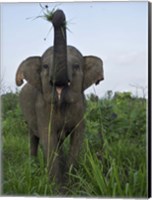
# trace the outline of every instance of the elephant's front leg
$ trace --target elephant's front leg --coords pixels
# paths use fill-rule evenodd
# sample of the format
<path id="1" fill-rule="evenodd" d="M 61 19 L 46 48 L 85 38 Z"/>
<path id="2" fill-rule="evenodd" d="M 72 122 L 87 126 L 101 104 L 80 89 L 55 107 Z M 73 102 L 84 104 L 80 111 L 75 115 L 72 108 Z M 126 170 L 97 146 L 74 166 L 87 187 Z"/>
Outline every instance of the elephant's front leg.
<path id="1" fill-rule="evenodd" d="M 84 134 L 84 122 L 82 121 L 75 129 L 74 127 L 74 131 L 71 133 L 70 140 L 69 156 L 68 159 L 68 169 L 71 165 L 75 165 L 77 162 L 78 156 L 82 145 Z"/>
<path id="2" fill-rule="evenodd" d="M 47 167 L 50 179 L 50 181 L 55 180 L 59 185 L 60 183 L 62 178 L 61 178 L 60 161 L 60 154 L 58 146 L 58 140 L 57 133 L 55 131 L 51 131 L 51 133 L 48 132 L 43 138 L 42 146 L 43 146 L 44 153 L 46 160 Z"/>
<path id="3" fill-rule="evenodd" d="M 32 130 L 30 130 L 30 153 L 32 157 L 36 157 L 37 155 L 38 150 L 39 138 L 35 135 L 34 134 Z"/>
<path id="4" fill-rule="evenodd" d="M 47 167 L 48 165 L 50 179 L 55 178 L 55 181 L 60 184 L 61 180 L 61 176 L 60 163 L 60 154 L 59 150 L 57 133 L 55 132 L 53 132 L 49 140 L 51 142 L 49 143 L 48 144 L 48 148 L 47 163 Z"/>

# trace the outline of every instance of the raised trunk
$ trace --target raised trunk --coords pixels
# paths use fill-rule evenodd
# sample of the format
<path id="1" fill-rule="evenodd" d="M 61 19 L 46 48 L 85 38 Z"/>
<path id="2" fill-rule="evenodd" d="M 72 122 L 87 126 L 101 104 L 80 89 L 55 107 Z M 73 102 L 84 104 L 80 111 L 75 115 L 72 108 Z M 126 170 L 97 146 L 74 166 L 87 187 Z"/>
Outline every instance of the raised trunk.
<path id="1" fill-rule="evenodd" d="M 56 86 L 62 86 L 67 85 L 69 80 L 68 78 L 67 59 L 67 45 L 66 36 L 65 17 L 63 11 L 59 10 L 57 10 L 54 14 L 52 22 L 54 27 L 54 40 L 53 59 L 53 72 L 51 72 L 51 82 Z"/>

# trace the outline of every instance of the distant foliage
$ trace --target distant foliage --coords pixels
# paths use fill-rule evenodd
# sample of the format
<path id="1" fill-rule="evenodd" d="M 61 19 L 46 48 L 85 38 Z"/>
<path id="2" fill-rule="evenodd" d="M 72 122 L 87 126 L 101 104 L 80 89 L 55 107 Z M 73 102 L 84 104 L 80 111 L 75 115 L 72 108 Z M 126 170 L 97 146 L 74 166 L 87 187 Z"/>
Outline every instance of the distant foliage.
<path id="1" fill-rule="evenodd" d="M 2 102 L 2 119 L 3 121 L 2 126 L 3 130 L 3 134 L 11 134 L 9 133 L 15 134 L 19 133 L 21 135 L 28 130 L 26 130 L 26 125 L 19 105 L 18 98 L 19 94 L 18 93 L 14 93 L 10 92 L 1 96 Z"/>
<path id="2" fill-rule="evenodd" d="M 2 116 L 5 120 L 11 111 L 12 112 L 17 108 L 18 104 L 18 93 L 14 94 L 16 93 L 8 92 L 10 93 L 7 93 L 1 96 L 2 104 Z"/>
<path id="3" fill-rule="evenodd" d="M 97 133 L 104 134 L 108 138 L 112 140 L 116 138 L 128 136 L 132 138 L 146 134 L 146 107 L 147 103 L 146 99 L 132 97 L 130 92 L 126 92 L 122 93 L 115 93 L 113 98 L 111 94 L 106 95 L 106 97 L 95 101 L 95 97 L 91 94 L 87 101 L 86 123 L 87 127 L 88 137 L 94 134 L 97 135 Z M 93 138 L 98 139 L 93 136 Z"/>
<path id="4" fill-rule="evenodd" d="M 121 92 L 113 93 L 112 91 L 108 91 L 102 99 L 93 94 L 92 94 L 87 97 L 86 103 L 85 124 L 86 122 L 85 139 L 82 150 L 83 154 L 80 156 L 79 165 L 75 170 L 71 168 L 69 172 L 69 183 L 65 189 L 67 197 L 68 196 L 106 197 L 147 197 L 147 179 L 146 156 L 146 114 L 147 100 L 144 98 L 133 97 L 130 92 Z M 2 96 L 2 119 L 3 153 L 3 194 L 19 195 L 45 195 L 43 196 L 52 195 L 54 196 L 58 194 L 57 188 L 53 182 L 49 183 L 41 149 L 40 148 L 37 162 L 33 161 L 31 162 L 29 158 L 29 148 L 28 129 L 21 112 L 18 100 L 18 93 L 11 93 L 11 92 Z"/>

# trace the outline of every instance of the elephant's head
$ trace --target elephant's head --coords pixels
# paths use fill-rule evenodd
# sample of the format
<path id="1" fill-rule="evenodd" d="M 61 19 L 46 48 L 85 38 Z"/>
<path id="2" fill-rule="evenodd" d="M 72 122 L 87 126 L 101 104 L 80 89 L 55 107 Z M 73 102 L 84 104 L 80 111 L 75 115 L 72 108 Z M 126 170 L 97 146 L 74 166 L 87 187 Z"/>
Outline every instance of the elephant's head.
<path id="1" fill-rule="evenodd" d="M 58 9 L 53 16 L 52 21 L 54 28 L 54 46 L 50 48 L 40 57 L 30 57 L 23 61 L 19 67 L 16 76 L 16 83 L 19 87 L 23 83 L 23 79 L 27 80 L 27 81 L 41 92 L 43 93 L 45 99 L 50 102 L 51 94 L 55 95 L 55 101 L 65 98 L 67 102 L 73 102 L 77 101 L 85 89 L 86 89 L 94 83 L 97 84 L 104 79 L 103 70 L 103 64 L 101 59 L 97 57 L 93 56 L 83 56 L 76 48 L 71 46 L 67 46 L 66 35 L 66 24 L 64 12 Z"/>

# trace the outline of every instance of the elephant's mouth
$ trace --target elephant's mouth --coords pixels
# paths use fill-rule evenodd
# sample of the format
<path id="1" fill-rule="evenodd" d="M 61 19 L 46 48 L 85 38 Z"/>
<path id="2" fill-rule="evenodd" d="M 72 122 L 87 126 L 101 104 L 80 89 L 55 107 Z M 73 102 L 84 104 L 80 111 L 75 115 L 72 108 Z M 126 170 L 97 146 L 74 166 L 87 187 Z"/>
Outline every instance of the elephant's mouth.
<path id="1" fill-rule="evenodd" d="M 58 98 L 60 101 L 62 91 L 64 87 L 57 87 L 59 86 L 55 87 L 56 88 L 57 96 L 58 94 Z"/>
<path id="2" fill-rule="evenodd" d="M 58 96 L 58 100 L 62 99 L 61 98 L 61 95 L 63 90 L 65 87 L 69 87 L 71 85 L 70 80 L 67 85 L 68 86 L 55 86 L 56 91 Z"/>

